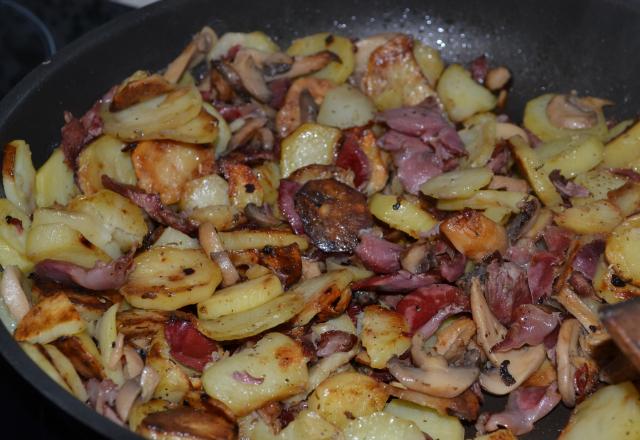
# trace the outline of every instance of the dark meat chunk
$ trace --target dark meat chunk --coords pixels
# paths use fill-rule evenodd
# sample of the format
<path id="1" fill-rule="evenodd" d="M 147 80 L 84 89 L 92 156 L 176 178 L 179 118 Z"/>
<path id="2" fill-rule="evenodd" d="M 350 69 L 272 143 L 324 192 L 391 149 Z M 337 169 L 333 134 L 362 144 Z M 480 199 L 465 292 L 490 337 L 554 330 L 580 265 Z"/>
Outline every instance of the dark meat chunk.
<path id="1" fill-rule="evenodd" d="M 259 263 L 274 271 L 286 289 L 300 280 L 302 273 L 302 262 L 300 250 L 297 244 L 294 243 L 290 245 L 282 247 L 272 247 L 268 246 L 263 248 L 259 253 Z"/>
<path id="2" fill-rule="evenodd" d="M 358 234 L 360 230 L 372 227 L 373 221 L 368 209 L 365 196 L 358 191 L 334 179 L 310 180 L 296 193 L 294 200 L 296 210 L 301 217 L 305 232 L 311 239 L 315 246 L 324 252 L 353 252 L 359 243 Z"/>

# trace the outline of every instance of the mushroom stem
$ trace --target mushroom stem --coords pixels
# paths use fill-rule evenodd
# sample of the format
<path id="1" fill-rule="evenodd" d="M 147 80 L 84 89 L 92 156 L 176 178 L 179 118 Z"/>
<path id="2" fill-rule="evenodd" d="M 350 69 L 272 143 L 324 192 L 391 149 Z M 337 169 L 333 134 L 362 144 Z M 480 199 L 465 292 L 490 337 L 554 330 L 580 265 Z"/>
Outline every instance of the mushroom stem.
<path id="1" fill-rule="evenodd" d="M 579 296 L 575 293 L 566 285 L 565 285 L 554 298 L 581 323 L 585 330 L 593 332 L 594 331 L 601 328 L 601 324 L 596 314 L 583 302 Z"/>
<path id="2" fill-rule="evenodd" d="M 200 225 L 199 232 L 199 240 L 203 248 L 213 261 L 217 263 L 221 270 L 223 279 L 222 284 L 226 287 L 234 284 L 238 281 L 240 277 L 235 267 L 231 261 L 226 251 L 222 245 L 215 228 L 213 224 L 207 222 Z"/>
<path id="3" fill-rule="evenodd" d="M 578 340 L 580 333 L 580 322 L 576 319 L 568 319 L 563 322 L 559 332 L 556 348 L 558 387 L 564 404 L 570 407 L 575 406 L 576 400 L 575 390 L 573 380 L 575 376 L 575 367 L 573 366 L 571 358 L 577 355 L 578 345 Z"/>
<path id="4" fill-rule="evenodd" d="M 475 382 L 479 375 L 479 369 L 474 367 L 468 368 L 461 368 L 449 367 L 445 359 L 440 356 L 428 356 L 422 364 L 426 369 L 412 367 L 402 364 L 399 360 L 395 359 L 388 362 L 387 366 L 390 373 L 401 383 L 409 389 L 437 397 L 452 398 L 461 394 Z"/>
<path id="5" fill-rule="evenodd" d="M 199 63 L 204 57 L 213 47 L 217 41 L 217 34 L 210 28 L 205 26 L 184 49 L 176 59 L 169 64 L 163 76 L 168 82 L 176 84 L 179 81 L 186 69 Z"/>

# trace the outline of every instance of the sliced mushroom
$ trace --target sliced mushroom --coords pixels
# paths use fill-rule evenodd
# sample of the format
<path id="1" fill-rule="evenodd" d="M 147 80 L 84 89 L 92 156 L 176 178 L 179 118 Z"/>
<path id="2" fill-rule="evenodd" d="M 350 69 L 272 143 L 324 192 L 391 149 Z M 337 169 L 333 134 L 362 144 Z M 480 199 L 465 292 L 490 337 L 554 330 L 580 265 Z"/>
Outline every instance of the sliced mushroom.
<path id="1" fill-rule="evenodd" d="M 430 263 L 427 257 L 428 257 L 431 244 L 427 242 L 417 242 L 412 245 L 403 251 L 400 261 L 403 269 L 411 273 L 416 274 L 425 272 L 430 269 Z"/>
<path id="2" fill-rule="evenodd" d="M 182 76 L 185 70 L 196 65 L 201 62 L 217 41 L 217 35 L 210 27 L 206 26 L 200 32 L 195 35 L 192 41 L 188 44 L 177 58 L 169 64 L 165 72 L 164 77 L 169 83 L 177 83 Z"/>
<path id="3" fill-rule="evenodd" d="M 444 357 L 431 355 L 427 357 L 421 362 L 422 368 L 417 368 L 406 365 L 396 359 L 394 359 L 388 362 L 388 370 L 397 380 L 409 389 L 438 397 L 451 398 L 458 396 L 471 386 L 477 380 L 479 373 L 479 368 L 450 367 Z"/>
<path id="4" fill-rule="evenodd" d="M 489 88 L 490 90 L 495 91 L 499 90 L 505 87 L 511 78 L 511 73 L 506 67 L 500 66 L 489 70 L 485 79 L 485 86 Z"/>
<path id="5" fill-rule="evenodd" d="M 318 71 L 326 66 L 331 62 L 336 61 L 340 61 L 339 57 L 334 53 L 329 51 L 322 51 L 311 55 L 300 57 L 295 57 L 288 70 L 270 76 L 268 80 L 275 80 L 285 78 L 291 79 L 310 74 L 314 72 Z"/>
<path id="6" fill-rule="evenodd" d="M 455 362 L 463 357 L 470 341 L 476 333 L 476 326 L 472 319 L 466 317 L 462 317 L 457 319 L 437 333 L 434 348 L 436 352 L 450 362 Z"/>
<path id="7" fill-rule="evenodd" d="M 506 141 L 512 137 L 516 136 L 520 136 L 526 143 L 529 143 L 527 134 L 522 128 L 514 124 L 510 123 L 502 122 L 497 122 L 496 125 L 496 139 Z"/>
<path id="8" fill-rule="evenodd" d="M 21 273 L 19 269 L 15 266 L 6 266 L 0 283 L 0 294 L 9 311 L 18 324 L 31 308 L 29 301 L 23 289 L 20 281 Z"/>
<path id="9" fill-rule="evenodd" d="M 356 48 L 355 61 L 355 68 L 352 76 L 354 80 L 355 85 L 360 86 L 360 83 L 366 72 L 368 67 L 369 59 L 374 50 L 381 46 L 399 34 L 395 33 L 382 33 L 358 40 L 355 44 Z"/>
<path id="10" fill-rule="evenodd" d="M 477 327 L 477 341 L 489 359 L 495 367 L 480 375 L 480 383 L 483 388 L 491 393 L 498 395 L 508 394 L 519 386 L 531 376 L 541 365 L 546 357 L 546 351 L 543 344 L 532 347 L 526 347 L 502 353 L 491 352 L 492 346 L 503 340 L 507 332 L 506 328 L 495 318 L 488 306 L 478 279 L 473 277 L 471 288 L 471 307 L 473 319 Z"/>
<path id="11" fill-rule="evenodd" d="M 244 145 L 262 128 L 267 124 L 267 119 L 263 117 L 247 118 L 244 125 L 235 132 L 232 136 L 228 144 L 227 151 L 232 151 L 240 146 Z"/>
<path id="12" fill-rule="evenodd" d="M 594 126 L 598 123 L 598 115 L 597 111 L 606 105 L 612 105 L 610 101 L 590 97 L 586 98 L 579 98 L 574 95 L 555 95 L 549 102 L 546 109 L 547 116 L 552 125 L 561 128 L 576 130 L 590 128 Z"/>
<path id="13" fill-rule="evenodd" d="M 441 415 L 453 415 L 467 421 L 474 421 L 477 419 L 480 405 L 478 397 L 470 388 L 457 397 L 449 399 L 447 398 L 436 397 L 426 394 L 404 388 L 401 384 L 395 382 L 390 384 L 381 383 L 391 396 L 412 402 L 416 404 L 436 410 Z"/>
<path id="14" fill-rule="evenodd" d="M 597 330 L 601 328 L 601 324 L 597 316 L 582 300 L 577 294 L 570 289 L 568 285 L 564 285 L 554 298 L 572 315 L 578 320 L 587 331 L 595 332 Z"/>
<path id="15" fill-rule="evenodd" d="M 556 349 L 558 387 L 564 404 L 570 407 L 575 406 L 576 396 L 574 385 L 575 369 L 571 359 L 578 354 L 578 340 L 581 331 L 580 322 L 576 319 L 568 319 L 563 322 L 559 332 Z"/>
<path id="16" fill-rule="evenodd" d="M 284 138 L 296 129 L 301 123 L 300 95 L 306 90 L 313 98 L 317 105 L 321 104 L 327 92 L 336 87 L 331 81 L 311 77 L 297 78 L 289 88 L 287 92 L 284 104 L 278 112 L 276 118 L 276 124 L 279 135 Z"/>
<path id="17" fill-rule="evenodd" d="M 261 102 L 268 102 L 271 95 L 270 91 L 263 76 L 262 72 L 254 60 L 250 52 L 242 50 L 240 50 L 237 54 L 232 64 L 233 68 L 239 76 L 244 87 L 248 92 L 250 94 Z"/>
<path id="18" fill-rule="evenodd" d="M 237 425 L 223 413 L 185 407 L 180 407 L 150 414 L 145 417 L 137 428 L 137 432 L 146 438 L 167 440 L 172 439 L 195 440 L 229 440 L 237 438 Z"/>

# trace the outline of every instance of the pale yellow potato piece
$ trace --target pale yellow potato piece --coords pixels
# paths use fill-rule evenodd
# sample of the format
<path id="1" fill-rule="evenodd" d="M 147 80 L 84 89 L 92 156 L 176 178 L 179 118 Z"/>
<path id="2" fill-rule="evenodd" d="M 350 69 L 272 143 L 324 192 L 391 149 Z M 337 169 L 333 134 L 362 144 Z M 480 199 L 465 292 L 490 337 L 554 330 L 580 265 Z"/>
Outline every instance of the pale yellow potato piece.
<path id="1" fill-rule="evenodd" d="M 278 202 L 278 191 L 281 175 L 279 165 L 272 161 L 265 161 L 264 163 L 254 168 L 253 171 L 257 178 L 263 190 L 263 198 L 264 202 L 274 206 L 276 206 Z M 280 214 L 279 209 L 273 209 L 274 215 L 279 216 Z"/>
<path id="2" fill-rule="evenodd" d="M 225 231 L 231 229 L 238 224 L 239 217 L 239 212 L 237 208 L 231 206 L 221 205 L 215 205 L 202 208 L 198 208 L 194 210 L 189 214 L 189 218 L 200 224 L 208 222 L 213 224 L 218 231 Z"/>
<path id="3" fill-rule="evenodd" d="M 556 215 L 555 220 L 558 225 L 571 230 L 579 234 L 591 234 L 606 233 L 610 232 L 623 221 L 623 217 L 619 209 L 612 203 L 606 200 L 598 200 L 587 204 L 568 208 Z"/>
<path id="4" fill-rule="evenodd" d="M 590 193 L 589 198 L 594 200 L 605 199 L 608 197 L 608 193 L 624 186 L 627 181 L 626 178 L 604 169 L 596 169 L 579 174 L 575 177 L 574 182 L 586 188 Z"/>
<path id="5" fill-rule="evenodd" d="M 31 308 L 18 324 L 14 336 L 17 341 L 24 342 L 29 342 L 35 344 L 46 344 L 51 342 L 62 336 L 69 336 L 81 332 L 86 328 L 86 323 L 81 319 L 80 315 L 66 295 L 62 293 L 44 298 L 37 304 Z"/>
<path id="6" fill-rule="evenodd" d="M 427 79 L 431 87 L 435 87 L 445 67 L 440 52 L 436 49 L 423 43 L 418 40 L 414 40 L 413 47 L 413 54 L 416 61 L 419 66 L 422 73 Z"/>
<path id="7" fill-rule="evenodd" d="M 191 388 L 191 384 L 188 376 L 184 368 L 178 365 L 170 356 L 170 348 L 164 336 L 164 332 L 160 331 L 154 337 L 146 359 L 146 365 L 151 367 L 158 373 L 160 380 L 155 389 L 152 397 L 174 403 L 181 403 L 185 395 Z"/>
<path id="8" fill-rule="evenodd" d="M 613 266 L 613 270 L 625 281 L 629 281 L 637 286 L 640 286 L 640 254 L 639 250 L 640 242 L 640 215 L 636 215 L 626 219 L 611 232 L 607 239 L 605 251 L 605 255 L 608 262 Z"/>
<path id="9" fill-rule="evenodd" d="M 154 132 L 147 133 L 145 138 L 149 139 L 170 140 L 195 144 L 210 144 L 216 141 L 218 134 L 218 119 L 210 112 L 205 110 L 204 105 L 198 115 L 185 123 L 174 128 L 161 128 Z"/>
<path id="10" fill-rule="evenodd" d="M 26 245 L 29 231 L 31 226 L 31 222 L 28 216 L 7 199 L 0 199 L 0 265 L 4 267 L 14 265 L 24 272 L 28 272 L 32 269 L 33 265 L 27 255 Z M 20 225 L 15 224 L 13 219 L 19 220 Z"/>
<path id="11" fill-rule="evenodd" d="M 418 203 L 405 199 L 391 195 L 385 195 L 378 193 L 371 197 L 369 204 L 369 208 L 372 215 L 394 228 L 404 232 L 413 237 L 418 238 L 420 234 L 429 231 L 437 224 L 437 220 L 430 214 L 421 208 Z"/>
<path id="12" fill-rule="evenodd" d="M 53 345 L 47 344 L 44 347 L 51 361 L 71 390 L 74 396 L 78 398 L 80 401 L 84 402 L 88 400 L 87 392 L 80 378 L 73 365 L 66 356 L 62 353 Z"/>
<path id="13" fill-rule="evenodd" d="M 37 170 L 35 180 L 35 194 L 37 207 L 49 207 L 55 204 L 65 205 L 80 192 L 76 186 L 72 170 L 68 166 L 64 161 L 64 155 L 60 148 L 56 148 L 44 164 Z"/>
<path id="14" fill-rule="evenodd" d="M 509 219 L 512 213 L 512 209 L 501 207 L 490 207 L 485 209 L 483 213 L 486 217 L 499 224 L 505 225 Z"/>
<path id="15" fill-rule="evenodd" d="M 340 437 L 340 432 L 337 428 L 313 411 L 303 410 L 279 435 L 277 438 L 283 440 L 296 440 L 300 439 L 313 440 L 332 440 Z"/>
<path id="16" fill-rule="evenodd" d="M 35 177 L 36 173 L 31 158 L 31 151 L 29 146 L 24 140 L 14 140 L 5 145 L 3 154 L 2 175 L 4 193 L 7 199 L 11 201 L 14 205 L 28 215 L 31 214 L 36 205 L 34 192 L 35 186 Z"/>
<path id="17" fill-rule="evenodd" d="M 388 397 L 388 393 L 379 382 L 368 376 L 354 372 L 343 372 L 330 377 L 322 382 L 309 397 L 309 410 L 314 411 L 333 424 L 341 428 L 347 426 L 351 417 L 357 417 L 366 416 L 382 410 Z"/>
<path id="18" fill-rule="evenodd" d="M 624 217 L 637 213 L 640 209 L 640 184 L 630 181 L 623 186 L 608 193 L 608 200 L 618 207 Z"/>
<path id="19" fill-rule="evenodd" d="M 609 304 L 615 304 L 626 300 L 635 296 L 640 296 L 640 287 L 637 287 L 629 283 L 625 283 L 623 287 L 617 287 L 612 284 L 612 277 L 617 275 L 612 265 L 606 262 L 604 256 L 601 256 L 597 265 L 595 274 L 592 281 L 593 286 L 597 295 Z"/>
<path id="20" fill-rule="evenodd" d="M 287 177 L 294 171 L 307 165 L 316 164 L 328 165 L 333 163 L 336 146 L 341 135 L 341 131 L 335 128 L 313 123 L 305 123 L 299 127 L 282 141 L 281 148 L 281 152 L 280 167 L 283 177 Z"/>
<path id="21" fill-rule="evenodd" d="M 200 331 L 212 339 L 220 341 L 243 339 L 263 332 L 286 322 L 300 312 L 304 306 L 304 302 L 301 296 L 295 293 L 286 293 L 275 298 L 270 301 L 259 306 L 245 311 L 224 316 L 210 320 L 199 320 L 198 325 Z"/>
<path id="22" fill-rule="evenodd" d="M 344 129 L 352 127 L 364 126 L 374 119 L 376 110 L 372 101 L 365 95 L 357 89 L 347 84 L 343 84 L 327 92 L 320 106 L 317 119 L 318 123 L 328 126 Z"/>
<path id="23" fill-rule="evenodd" d="M 463 440 L 465 437 L 464 429 L 459 419 L 453 416 L 445 415 L 441 415 L 435 410 L 431 408 L 421 406 L 408 401 L 397 399 L 393 399 L 385 407 L 384 412 L 412 422 L 424 433 L 429 435 L 432 439 Z"/>
<path id="24" fill-rule="evenodd" d="M 437 88 L 437 92 L 445 107 L 449 116 L 453 121 L 460 122 L 478 113 L 489 111 L 495 107 L 497 100 L 495 96 L 487 89 L 471 78 L 471 73 L 458 64 L 452 64 L 446 68 L 438 82 Z"/>
<path id="25" fill-rule="evenodd" d="M 67 391 L 71 393 L 70 389 L 59 373 L 47 358 L 40 351 L 38 346 L 24 342 L 19 345 L 24 351 L 50 378 Z"/>
<path id="26" fill-rule="evenodd" d="M 588 440 L 611 439 L 640 439 L 640 394 L 631 382 L 625 382 L 620 384 L 605 386 L 589 397 L 576 407 L 567 425 L 559 436 L 559 440 Z"/>
<path id="27" fill-rule="evenodd" d="M 137 180 L 133 167 L 130 153 L 121 151 L 127 145 L 115 137 L 104 135 L 91 142 L 85 149 L 84 147 L 77 160 L 77 180 L 81 190 L 85 194 L 92 194 L 103 188 L 102 181 L 102 175 L 106 175 L 118 182 L 126 184 L 135 185 Z"/>
<path id="28" fill-rule="evenodd" d="M 104 370 L 106 375 L 116 384 L 121 385 L 125 382 L 121 363 L 117 362 L 115 366 L 110 366 L 112 354 L 116 345 L 117 333 L 118 335 L 116 316 L 119 308 L 119 304 L 114 304 L 104 313 L 96 325 L 96 336 Z"/>
<path id="29" fill-rule="evenodd" d="M 603 139 L 607 133 L 606 122 L 602 110 L 597 110 L 598 119 L 598 123 L 593 127 L 586 129 L 569 129 L 556 127 L 549 121 L 546 110 L 548 105 L 552 98 L 557 95 L 551 94 L 545 94 L 531 100 L 527 103 L 524 111 L 523 122 L 524 126 L 544 142 L 556 139 L 560 139 L 578 135 L 591 135 L 595 136 L 599 139 Z"/>
<path id="30" fill-rule="evenodd" d="M 271 300 L 284 293 L 283 287 L 278 277 L 272 274 L 268 274 L 251 280 L 243 282 L 218 290 L 212 297 L 205 301 L 198 304 L 198 317 L 201 319 L 213 319 L 228 315 L 245 311 L 259 306 Z"/>
<path id="31" fill-rule="evenodd" d="M 579 174 L 595 168 L 602 160 L 603 156 L 604 146 L 600 140 L 593 136 L 585 138 L 574 144 L 573 143 L 559 154 L 545 160 L 543 170 L 548 173 L 557 169 L 565 178 L 572 178 Z"/>
<path id="32" fill-rule="evenodd" d="M 229 194 L 229 185 L 224 179 L 216 174 L 213 174 L 195 179 L 188 182 L 183 186 L 182 193 L 180 200 L 180 209 L 187 211 L 210 206 L 223 205 L 230 205 Z"/>
<path id="33" fill-rule="evenodd" d="M 226 56 L 229 50 L 236 45 L 244 48 L 253 49 L 268 53 L 274 53 L 280 50 L 276 43 L 267 35 L 264 32 L 258 31 L 247 33 L 229 32 L 222 35 L 217 42 L 208 55 L 208 59 L 217 59 Z"/>
<path id="34" fill-rule="evenodd" d="M 545 165 L 524 139 L 519 136 L 516 136 L 509 139 L 515 158 L 520 170 L 527 180 L 540 200 L 548 207 L 555 207 L 562 204 L 562 200 L 560 195 L 556 190 L 546 173 L 540 169 Z"/>
<path id="35" fill-rule="evenodd" d="M 319 33 L 294 40 L 286 52 L 289 56 L 303 56 L 315 54 L 319 52 L 327 50 L 337 55 L 340 60 L 331 62 L 325 67 L 319 71 L 312 74 L 312 76 L 322 79 L 330 80 L 337 84 L 344 83 L 354 70 L 355 64 L 355 48 L 350 39 L 340 36 L 327 33 Z"/>
<path id="36" fill-rule="evenodd" d="M 497 128 L 499 124 L 496 123 L 496 116 L 492 113 L 480 113 L 470 118 L 465 121 L 465 128 L 458 132 L 468 154 L 466 157 L 462 158 L 461 163 L 462 167 L 482 167 L 486 165 L 491 158 L 496 145 L 497 134 Z"/>
<path id="37" fill-rule="evenodd" d="M 209 259 L 202 249 L 182 249 L 170 246 L 152 248 L 135 257 L 132 270 L 125 285 L 121 287 L 120 291 L 131 305 L 138 308 L 164 310 L 175 310 L 190 304 L 196 304 L 210 298 L 222 277 L 219 267 Z"/>
<path id="38" fill-rule="evenodd" d="M 411 345 L 411 340 L 409 336 L 409 327 L 403 316 L 395 311 L 389 310 L 377 305 L 373 305 L 365 308 L 362 324 L 362 329 L 361 336 L 362 344 L 367 351 L 370 359 L 370 366 L 377 369 L 381 369 L 386 368 L 387 363 L 392 357 L 401 355 L 407 351 Z"/>
<path id="39" fill-rule="evenodd" d="M 417 426 L 412 422 L 392 415 L 386 412 L 377 412 L 367 416 L 360 417 L 352 421 L 344 428 L 343 433 L 346 440 L 420 440 L 424 438 L 423 434 Z"/>
<path id="40" fill-rule="evenodd" d="M 216 158 L 222 155 L 226 150 L 230 139 L 232 134 L 228 124 L 222 115 L 209 103 L 203 102 L 203 109 L 215 118 L 217 122 L 217 137 L 215 141 L 215 154 Z"/>
<path id="41" fill-rule="evenodd" d="M 475 192 L 489 184 L 494 174 L 488 168 L 470 168 L 468 169 L 459 169 L 442 174 L 429 180 L 421 186 L 420 191 L 427 195 L 439 199 L 448 199 L 467 198 L 472 196 Z"/>
<path id="42" fill-rule="evenodd" d="M 290 292 L 298 295 L 302 298 L 304 306 L 297 315 L 294 321 L 294 325 L 306 325 L 315 316 L 330 305 L 347 297 L 345 295 L 348 284 L 353 280 L 353 273 L 347 270 L 335 270 L 301 282 L 291 288 Z"/>
<path id="43" fill-rule="evenodd" d="M 268 333 L 254 347 L 244 349 L 229 357 L 208 365 L 202 375 L 202 381 L 204 389 L 208 395 L 226 404 L 232 412 L 238 416 L 245 415 L 271 401 L 278 401 L 298 393 L 303 390 L 308 379 L 307 361 L 301 347 L 294 340 L 280 333 Z M 247 375 L 256 379 L 256 383 L 245 383 L 237 378 Z"/>
<path id="44" fill-rule="evenodd" d="M 623 133 L 606 144 L 604 151 L 603 165 L 612 168 L 628 168 L 631 164 L 635 164 L 632 168 L 635 172 L 640 172 L 638 159 L 640 159 L 640 122 L 636 122 L 633 126 Z"/>
<path id="45" fill-rule="evenodd" d="M 261 249 L 267 246 L 279 247 L 286 246 L 295 243 L 299 246 L 301 250 L 306 250 L 309 244 L 306 238 L 292 233 L 278 230 L 264 231 L 239 230 L 230 232 L 220 232 L 219 236 L 225 250 L 232 251 L 251 249 Z"/>
<path id="46" fill-rule="evenodd" d="M 170 227 L 166 227 L 158 239 L 153 243 L 152 247 L 171 246 L 181 249 L 200 249 L 201 247 L 198 240 L 187 235 L 182 232 Z"/>
<path id="47" fill-rule="evenodd" d="M 246 165 L 237 163 L 225 163 L 223 166 L 225 176 L 228 182 L 229 188 L 229 198 L 232 206 L 241 211 L 249 204 L 253 204 L 260 207 L 263 203 L 263 189 L 257 177 L 251 168 Z"/>

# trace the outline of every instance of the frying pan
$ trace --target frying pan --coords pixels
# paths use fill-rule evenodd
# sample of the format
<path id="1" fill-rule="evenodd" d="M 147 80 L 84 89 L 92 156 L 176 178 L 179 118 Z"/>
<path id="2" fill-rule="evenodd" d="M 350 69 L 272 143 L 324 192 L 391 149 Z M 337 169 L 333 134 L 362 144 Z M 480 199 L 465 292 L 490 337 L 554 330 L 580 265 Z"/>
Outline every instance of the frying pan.
<path id="1" fill-rule="evenodd" d="M 59 141 L 64 109 L 80 115 L 105 91 L 137 69 L 159 70 L 178 53 L 200 27 L 210 25 L 218 32 L 263 30 L 285 46 L 291 39 L 316 32 L 329 31 L 350 36 L 362 36 L 391 31 L 407 32 L 440 49 L 446 61 L 467 62 L 485 52 L 493 65 L 508 65 L 515 77 L 506 112 L 519 122 L 525 101 L 542 93 L 575 90 L 582 94 L 592 94 L 614 100 L 618 105 L 608 114 L 618 118 L 636 116 L 640 105 L 640 0 L 498 0 L 492 1 L 452 0 L 325 0 L 318 2 L 303 0 L 233 0 L 227 1 L 195 0 L 169 0 L 128 14 L 93 31 L 58 53 L 52 60 L 33 71 L 0 102 L 0 146 L 15 138 L 24 138 L 30 143 L 35 164 L 41 165 Z M 103 435 L 120 439 L 140 438 L 103 418 L 60 388 L 29 360 L 3 327 L 0 331 L 0 355 L 49 400 L 64 411 Z M 554 439 L 566 423 L 569 411 L 561 405 L 539 423 L 527 439 Z M 496 410 L 504 407 L 506 399 L 488 398 L 486 408 Z"/>

